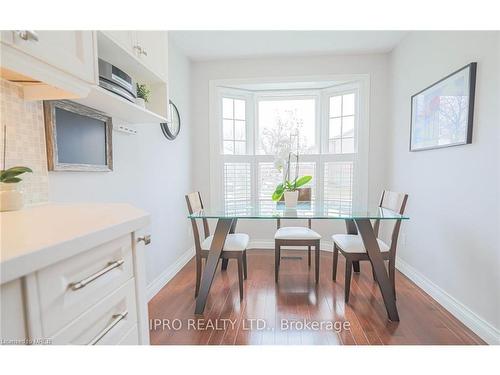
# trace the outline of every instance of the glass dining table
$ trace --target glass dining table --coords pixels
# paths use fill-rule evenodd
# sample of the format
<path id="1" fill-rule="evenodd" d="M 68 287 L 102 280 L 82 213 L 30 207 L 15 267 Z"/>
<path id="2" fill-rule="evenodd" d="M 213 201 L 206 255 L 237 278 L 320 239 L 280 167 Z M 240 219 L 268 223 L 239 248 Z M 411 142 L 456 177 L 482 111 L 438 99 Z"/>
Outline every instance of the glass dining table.
<path id="1" fill-rule="evenodd" d="M 358 211 L 347 209 L 339 210 L 338 205 L 333 202 L 299 202 L 296 209 L 287 209 L 282 202 L 265 202 L 256 206 L 237 205 L 223 209 L 203 209 L 188 216 L 191 219 L 216 219 L 217 223 L 205 267 L 202 275 L 199 293 L 196 301 L 195 314 L 203 314 L 206 302 L 226 238 L 229 233 L 234 233 L 238 220 L 266 220 L 271 221 L 281 219 L 341 220 L 345 221 L 347 233 L 360 235 L 372 265 L 376 280 L 379 286 L 390 321 L 400 321 L 395 301 L 395 296 L 379 247 L 372 222 L 387 220 L 395 221 L 408 220 L 408 217 L 387 209 L 378 207 L 372 210 L 364 211 Z M 359 264 L 354 264 L 354 271 L 359 273 Z"/>

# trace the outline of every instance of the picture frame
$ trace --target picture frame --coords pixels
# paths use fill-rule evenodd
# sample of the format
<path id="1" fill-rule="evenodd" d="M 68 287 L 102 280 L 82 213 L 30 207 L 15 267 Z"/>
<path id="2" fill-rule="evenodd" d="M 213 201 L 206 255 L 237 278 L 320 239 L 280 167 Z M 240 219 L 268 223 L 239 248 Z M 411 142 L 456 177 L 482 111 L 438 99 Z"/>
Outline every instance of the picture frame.
<path id="1" fill-rule="evenodd" d="M 463 145 L 472 143 L 472 139 L 477 63 L 473 62 L 452 73 L 415 94 L 411 98 L 410 140 L 408 149 L 412 152 Z"/>
<path id="2" fill-rule="evenodd" d="M 66 100 L 52 100 L 43 102 L 45 126 L 47 157 L 48 171 L 78 171 L 109 172 L 113 170 L 112 135 L 113 126 L 111 117 L 101 112 L 86 106 Z M 103 163 L 81 162 L 68 162 L 61 159 L 61 153 L 58 146 L 58 128 L 56 112 L 76 115 L 75 118 L 81 119 L 83 123 L 88 118 L 89 126 L 96 125 L 103 127 L 99 140 L 99 144 L 85 144 L 82 148 L 91 154 L 96 150 L 100 153 L 99 157 L 102 159 Z M 86 125 L 79 124 L 81 127 Z"/>

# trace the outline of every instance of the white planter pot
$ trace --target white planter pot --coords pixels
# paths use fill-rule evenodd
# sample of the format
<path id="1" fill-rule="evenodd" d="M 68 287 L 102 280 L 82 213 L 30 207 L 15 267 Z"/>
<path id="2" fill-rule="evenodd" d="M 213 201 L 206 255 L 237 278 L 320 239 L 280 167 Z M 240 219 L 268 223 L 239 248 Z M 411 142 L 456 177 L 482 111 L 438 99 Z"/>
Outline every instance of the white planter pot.
<path id="1" fill-rule="evenodd" d="M 285 207 L 289 209 L 292 208 L 296 208 L 297 206 L 298 198 L 298 194 L 299 194 L 298 190 L 294 190 L 296 191 L 285 191 L 284 193 Z"/>
<path id="2" fill-rule="evenodd" d="M 135 103 L 140 106 L 140 107 L 145 108 L 145 100 L 142 98 L 135 98 Z"/>
<path id="3" fill-rule="evenodd" d="M 24 205 L 23 193 L 20 190 L 19 183 L 0 183 L 0 211 L 12 211 L 21 209 Z"/>

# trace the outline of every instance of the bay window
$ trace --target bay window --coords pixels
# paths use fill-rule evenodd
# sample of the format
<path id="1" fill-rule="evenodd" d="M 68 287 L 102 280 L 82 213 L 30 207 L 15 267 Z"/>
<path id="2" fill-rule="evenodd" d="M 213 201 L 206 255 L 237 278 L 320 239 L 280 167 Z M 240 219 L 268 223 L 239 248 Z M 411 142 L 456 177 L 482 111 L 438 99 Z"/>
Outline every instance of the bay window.
<path id="1" fill-rule="evenodd" d="M 215 144 L 212 149 L 212 203 L 232 211 L 246 210 L 249 206 L 273 207 L 272 194 L 275 188 L 283 179 L 283 174 L 275 166 L 276 156 L 285 150 L 299 153 L 299 174 L 314 177 L 308 186 L 312 188 L 312 199 L 325 205 L 330 212 L 347 213 L 353 209 L 353 202 L 358 202 L 357 209 L 366 207 L 366 175 L 367 127 L 362 124 L 367 118 L 360 113 L 365 98 L 361 97 L 368 90 L 360 90 L 360 82 L 355 82 L 348 85 L 341 85 L 320 89 L 262 91 L 242 90 L 235 88 L 216 87 L 216 93 L 213 97 L 214 111 L 212 138 Z"/>

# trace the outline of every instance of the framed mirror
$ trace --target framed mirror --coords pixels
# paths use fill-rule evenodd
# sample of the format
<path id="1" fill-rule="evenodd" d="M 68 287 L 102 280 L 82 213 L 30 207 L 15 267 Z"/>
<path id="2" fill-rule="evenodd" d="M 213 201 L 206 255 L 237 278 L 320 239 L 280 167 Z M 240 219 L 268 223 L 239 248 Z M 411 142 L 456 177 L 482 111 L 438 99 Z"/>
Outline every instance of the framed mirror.
<path id="1" fill-rule="evenodd" d="M 47 149 L 48 171 L 103 171 L 107 172 L 113 170 L 112 144 L 112 118 L 98 111 L 80 104 L 65 100 L 43 101 Z"/>
<path id="2" fill-rule="evenodd" d="M 179 113 L 177 108 L 173 102 L 169 99 L 169 108 L 171 121 L 167 123 L 162 123 L 160 124 L 162 131 L 166 138 L 170 140 L 174 140 L 178 135 L 180 131 L 181 122 Z"/>

